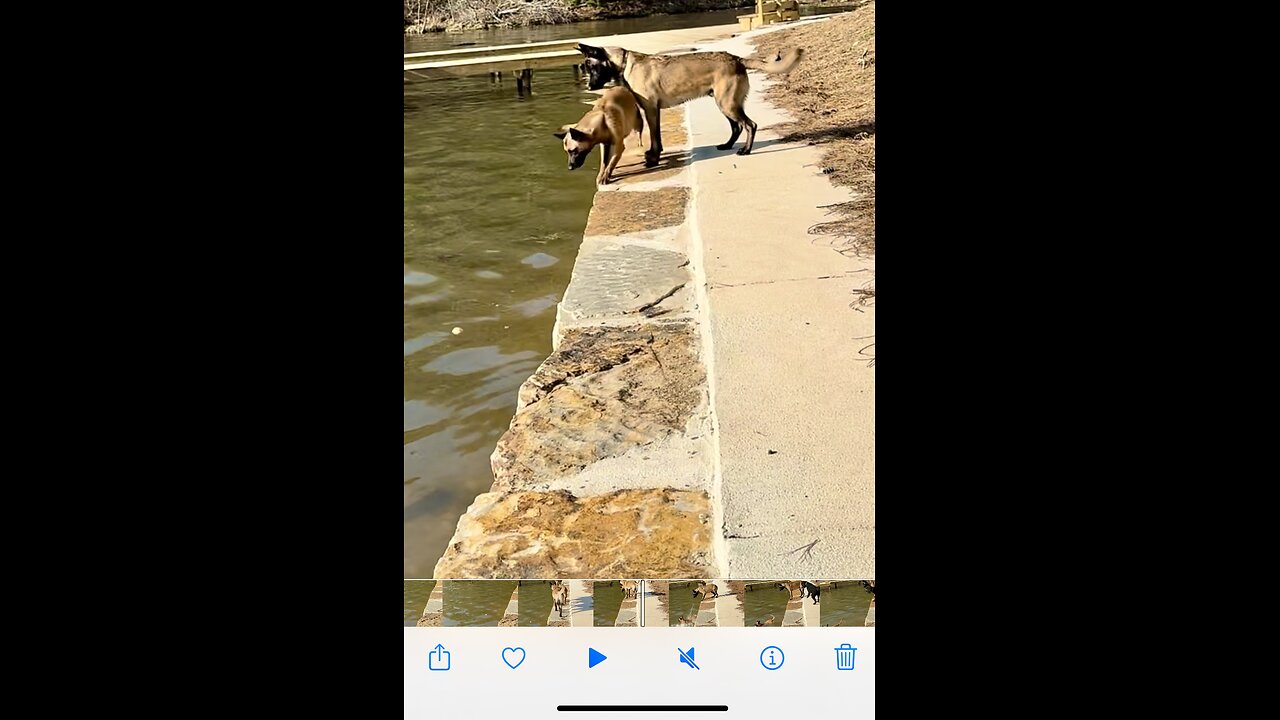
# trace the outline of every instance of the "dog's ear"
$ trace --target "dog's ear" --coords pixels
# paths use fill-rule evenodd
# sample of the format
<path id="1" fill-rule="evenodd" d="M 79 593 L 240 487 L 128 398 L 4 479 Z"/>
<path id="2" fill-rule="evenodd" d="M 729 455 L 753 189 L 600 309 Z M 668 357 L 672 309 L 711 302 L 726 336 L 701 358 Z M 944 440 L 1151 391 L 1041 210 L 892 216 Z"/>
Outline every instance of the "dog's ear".
<path id="1" fill-rule="evenodd" d="M 572 129 L 572 126 L 568 125 L 564 125 L 557 131 L 552 134 L 559 139 L 563 139 Z"/>
<path id="2" fill-rule="evenodd" d="M 576 140 L 580 142 L 585 142 L 589 140 L 589 136 L 587 134 L 580 131 L 576 128 L 570 127 L 568 131 L 575 141 Z"/>
<path id="3" fill-rule="evenodd" d="M 607 54 L 602 48 L 586 45 L 579 42 L 575 48 L 585 56 L 595 58 L 601 60 L 608 60 Z"/>

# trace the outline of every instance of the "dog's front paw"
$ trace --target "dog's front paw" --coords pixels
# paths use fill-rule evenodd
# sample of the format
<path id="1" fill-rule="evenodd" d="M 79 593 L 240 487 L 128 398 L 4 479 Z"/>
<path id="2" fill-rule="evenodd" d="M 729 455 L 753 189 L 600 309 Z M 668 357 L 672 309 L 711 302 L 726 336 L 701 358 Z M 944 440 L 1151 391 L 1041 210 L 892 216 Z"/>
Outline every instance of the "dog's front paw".
<path id="1" fill-rule="evenodd" d="M 733 143 L 726 143 L 715 146 L 717 150 L 727 150 L 733 147 Z"/>
<path id="2" fill-rule="evenodd" d="M 738 156 L 739 155 L 746 155 L 750 154 L 750 150 L 748 148 L 744 147 L 737 151 Z"/>

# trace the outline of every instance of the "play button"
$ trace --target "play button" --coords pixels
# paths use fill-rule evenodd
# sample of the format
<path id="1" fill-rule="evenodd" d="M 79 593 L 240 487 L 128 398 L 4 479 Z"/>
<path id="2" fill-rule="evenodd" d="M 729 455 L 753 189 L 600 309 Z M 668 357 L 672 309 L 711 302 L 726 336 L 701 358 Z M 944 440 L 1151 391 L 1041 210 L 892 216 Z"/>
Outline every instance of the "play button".
<path id="1" fill-rule="evenodd" d="M 588 663 L 589 668 L 592 668 L 607 659 L 605 655 L 592 648 L 589 648 Z"/>

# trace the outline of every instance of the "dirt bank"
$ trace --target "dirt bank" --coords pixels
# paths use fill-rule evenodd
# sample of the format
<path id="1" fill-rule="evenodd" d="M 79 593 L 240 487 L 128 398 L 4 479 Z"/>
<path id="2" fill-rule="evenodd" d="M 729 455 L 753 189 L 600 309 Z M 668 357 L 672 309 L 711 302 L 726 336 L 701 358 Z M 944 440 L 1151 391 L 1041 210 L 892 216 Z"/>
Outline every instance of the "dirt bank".
<path id="1" fill-rule="evenodd" d="M 779 128 L 787 140 L 804 140 L 827 147 L 822 164 L 833 183 L 851 188 L 858 196 L 855 200 L 832 207 L 832 221 L 816 225 L 811 233 L 836 236 L 842 251 L 871 256 L 875 249 L 875 7 L 872 1 L 853 12 L 831 20 L 763 35 L 757 44 L 758 56 L 765 57 L 791 47 L 805 48 L 804 60 L 786 79 L 768 90 L 769 100 L 790 112 L 797 120 Z"/>

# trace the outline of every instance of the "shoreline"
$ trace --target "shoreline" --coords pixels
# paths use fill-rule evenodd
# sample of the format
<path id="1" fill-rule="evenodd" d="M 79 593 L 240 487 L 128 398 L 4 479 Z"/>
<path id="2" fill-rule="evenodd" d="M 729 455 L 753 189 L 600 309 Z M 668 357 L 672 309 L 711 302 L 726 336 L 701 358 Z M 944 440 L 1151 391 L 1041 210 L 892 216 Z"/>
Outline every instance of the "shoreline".
<path id="1" fill-rule="evenodd" d="M 601 7 L 589 5 L 581 0 L 575 5 L 569 5 L 573 0 L 549 0 L 532 6 L 525 4 L 502 8 L 500 0 L 493 0 L 492 7 L 484 10 L 465 8 L 457 10 L 442 8 L 429 12 L 419 12 L 411 19 L 410 3 L 406 3 L 403 35 L 422 35 L 547 25 L 562 25 L 594 21 L 737 10 L 748 12 L 754 8 L 755 0 L 681 0 L 616 7 Z M 800 3 L 801 7 L 851 8 L 865 3 L 854 0 L 814 0 Z"/>
<path id="2" fill-rule="evenodd" d="M 459 32 L 544 25 L 559 25 L 602 20 L 708 12 L 754 6 L 753 0 L 678 0 L 660 3 L 636 4 L 608 7 L 594 6 L 580 0 L 547 0 L 534 4 L 524 3 L 503 7 L 503 0 L 491 0 L 489 7 L 482 8 L 468 7 L 454 8 L 447 6 L 420 14 L 411 20 L 410 11 L 406 6 L 404 35 L 428 34 L 438 32 Z"/>

